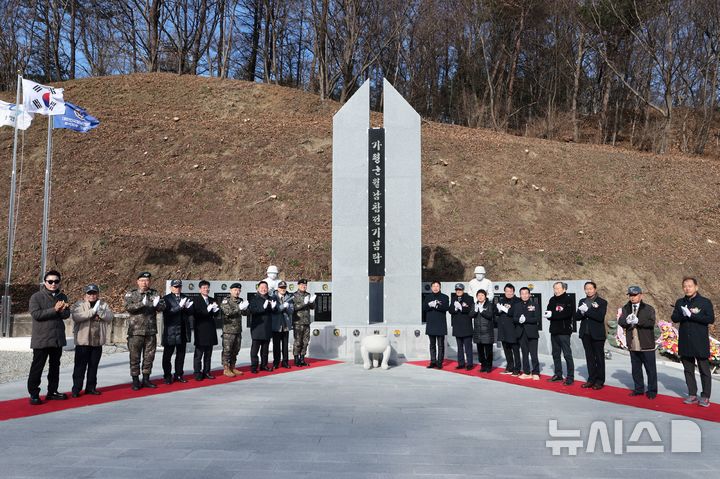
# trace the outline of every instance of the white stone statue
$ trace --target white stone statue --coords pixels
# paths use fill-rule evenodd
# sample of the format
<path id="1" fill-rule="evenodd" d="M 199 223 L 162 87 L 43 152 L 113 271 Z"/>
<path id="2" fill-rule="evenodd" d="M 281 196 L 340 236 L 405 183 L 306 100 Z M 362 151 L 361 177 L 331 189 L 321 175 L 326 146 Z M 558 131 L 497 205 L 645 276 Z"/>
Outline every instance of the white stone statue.
<path id="1" fill-rule="evenodd" d="M 367 370 L 371 368 L 371 360 L 372 362 L 372 367 L 377 368 L 379 364 L 378 355 L 382 354 L 382 362 L 381 367 L 386 370 L 389 369 L 388 363 L 390 355 L 391 349 L 390 343 L 387 336 L 379 335 L 372 335 L 363 338 L 361 344 L 361 354 L 363 358 L 363 367 Z"/>
<path id="2" fill-rule="evenodd" d="M 279 274 L 279 269 L 275 265 L 270 265 L 267 269 L 266 273 L 267 277 L 263 280 L 268 284 L 268 290 L 270 294 L 275 291 L 279 282 L 278 278 Z"/>
<path id="3" fill-rule="evenodd" d="M 475 300 L 477 292 L 481 289 L 485 290 L 487 293 L 487 300 L 492 302 L 494 294 L 493 293 L 493 286 L 492 281 L 485 277 L 486 272 L 484 266 L 477 266 L 474 271 L 474 278 L 469 283 L 469 293 L 471 297 Z"/>

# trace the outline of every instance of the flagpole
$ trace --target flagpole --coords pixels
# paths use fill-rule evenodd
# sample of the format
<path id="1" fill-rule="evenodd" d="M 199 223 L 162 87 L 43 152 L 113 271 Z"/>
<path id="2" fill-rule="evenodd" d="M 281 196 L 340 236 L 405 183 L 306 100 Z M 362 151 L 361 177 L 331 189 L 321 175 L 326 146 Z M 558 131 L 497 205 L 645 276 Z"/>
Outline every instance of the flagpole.
<path id="1" fill-rule="evenodd" d="M 7 245 L 6 264 L 4 293 L 2 299 L 2 335 L 6 337 L 9 336 L 9 332 L 11 308 L 10 290 L 14 241 L 15 223 L 15 212 L 17 173 L 17 157 L 18 127 L 20 112 L 20 97 L 22 81 L 22 76 L 18 70 L 16 98 L 16 112 L 14 128 L 14 133 L 10 195 L 8 214 Z"/>
<path id="2" fill-rule="evenodd" d="M 44 193 L 43 223 L 42 228 L 41 253 L 40 284 L 44 283 L 44 276 L 46 272 L 47 260 L 48 228 L 49 230 L 49 216 L 51 185 L 52 151 L 52 138 L 54 117 L 48 114 L 47 150 L 46 155 L 45 184 Z"/>

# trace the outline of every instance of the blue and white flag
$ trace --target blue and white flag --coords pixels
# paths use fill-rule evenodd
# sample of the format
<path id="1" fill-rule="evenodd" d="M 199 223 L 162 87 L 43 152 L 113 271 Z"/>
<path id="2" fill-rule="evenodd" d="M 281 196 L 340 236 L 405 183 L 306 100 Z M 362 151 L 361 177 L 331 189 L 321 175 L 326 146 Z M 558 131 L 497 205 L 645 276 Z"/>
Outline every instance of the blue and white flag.
<path id="1" fill-rule="evenodd" d="M 18 107 L 14 104 L 0 101 L 0 126 L 9 126 L 14 127 L 16 119 L 19 117 L 18 128 L 20 130 L 25 130 L 30 127 L 34 114 L 25 112 L 23 106 Z"/>
<path id="2" fill-rule="evenodd" d="M 66 101 L 64 115 L 53 115 L 53 127 L 56 129 L 69 129 L 80 132 L 88 132 L 99 125 L 99 120 L 87 113 L 85 109 Z"/>
<path id="3" fill-rule="evenodd" d="M 65 111 L 65 104 L 63 95 L 64 89 L 39 84 L 30 80 L 22 79 L 23 103 L 25 110 L 30 113 L 37 113 L 47 115 L 62 115 Z"/>

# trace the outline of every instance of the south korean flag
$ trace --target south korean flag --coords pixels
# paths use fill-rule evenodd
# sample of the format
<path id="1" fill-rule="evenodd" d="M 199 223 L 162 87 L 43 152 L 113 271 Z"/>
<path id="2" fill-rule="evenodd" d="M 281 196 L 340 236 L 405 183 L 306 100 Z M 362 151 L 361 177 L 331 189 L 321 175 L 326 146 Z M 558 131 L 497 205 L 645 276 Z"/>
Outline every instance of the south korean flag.
<path id="1" fill-rule="evenodd" d="M 63 96 L 63 89 L 42 85 L 29 80 L 23 79 L 22 82 L 23 98 L 23 102 L 26 112 L 48 115 L 61 115 L 65 113 L 65 104 Z"/>

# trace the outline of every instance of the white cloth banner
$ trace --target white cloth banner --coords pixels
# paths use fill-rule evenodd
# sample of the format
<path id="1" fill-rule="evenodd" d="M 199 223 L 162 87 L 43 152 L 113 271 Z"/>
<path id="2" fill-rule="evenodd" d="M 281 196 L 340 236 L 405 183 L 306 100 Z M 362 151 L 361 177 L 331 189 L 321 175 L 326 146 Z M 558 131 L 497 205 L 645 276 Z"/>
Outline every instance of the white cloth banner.
<path id="1" fill-rule="evenodd" d="M 29 80 L 22 79 L 23 103 L 26 112 L 48 115 L 61 115 L 65 113 L 65 104 L 63 96 L 63 89 L 42 85 Z"/>
<path id="2" fill-rule="evenodd" d="M 18 129 L 25 130 L 30 126 L 34 116 L 32 113 L 25 112 L 23 106 L 18 107 L 14 104 L 0 101 L 0 126 L 9 126 L 14 128 L 15 124 L 16 118 L 19 117 Z"/>

